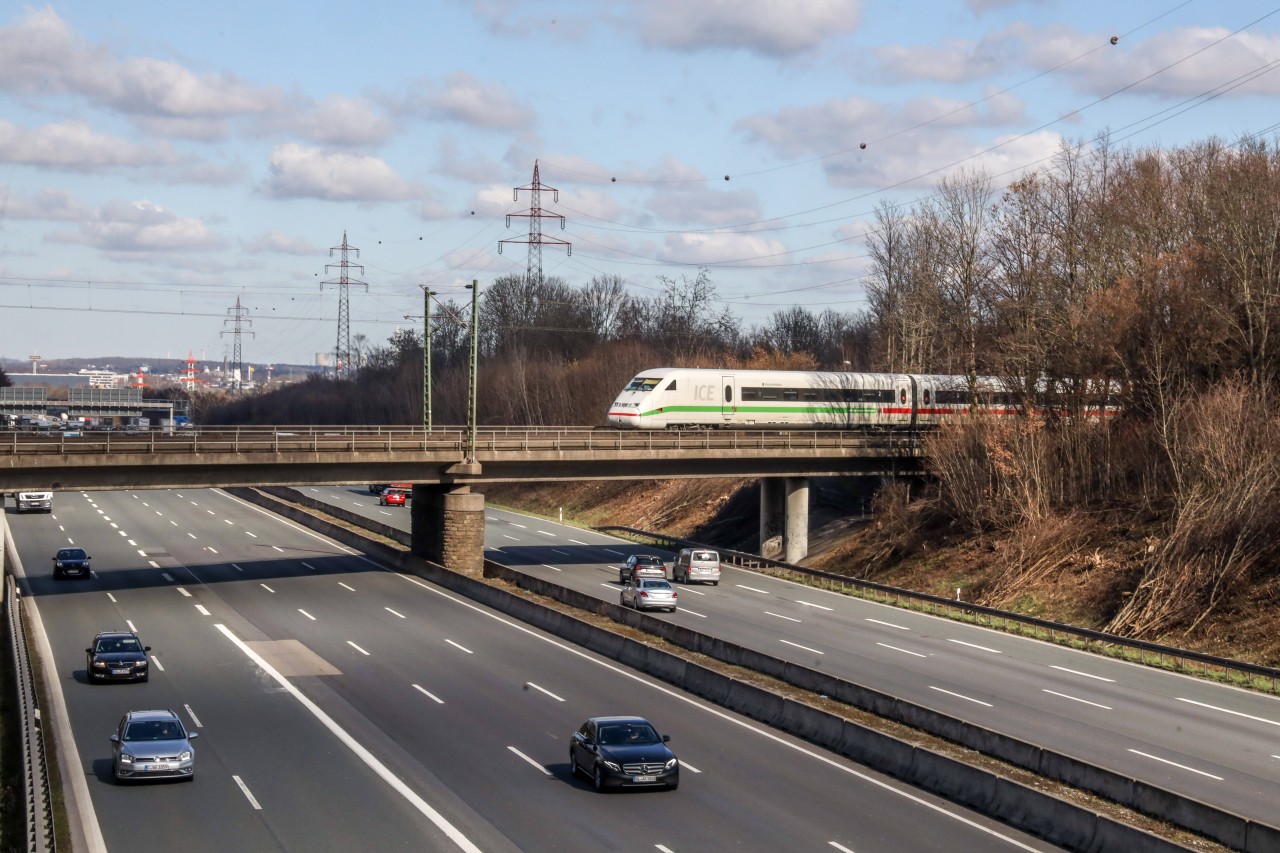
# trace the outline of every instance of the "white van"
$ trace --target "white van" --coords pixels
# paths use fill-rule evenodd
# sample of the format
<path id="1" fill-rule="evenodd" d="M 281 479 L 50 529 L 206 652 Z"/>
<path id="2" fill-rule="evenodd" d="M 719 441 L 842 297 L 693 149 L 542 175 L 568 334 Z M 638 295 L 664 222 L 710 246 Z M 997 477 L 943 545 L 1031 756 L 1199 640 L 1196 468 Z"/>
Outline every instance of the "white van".
<path id="1" fill-rule="evenodd" d="M 717 552 L 705 549 L 692 549 L 686 548 L 679 552 L 673 564 L 672 573 L 673 580 L 687 584 L 691 582 L 705 582 L 718 585 L 721 574 L 720 558 Z"/>
<path id="2" fill-rule="evenodd" d="M 52 512 L 52 491 L 28 491 L 17 493 L 17 503 L 16 508 L 19 513 L 34 510 L 48 512 Z"/>

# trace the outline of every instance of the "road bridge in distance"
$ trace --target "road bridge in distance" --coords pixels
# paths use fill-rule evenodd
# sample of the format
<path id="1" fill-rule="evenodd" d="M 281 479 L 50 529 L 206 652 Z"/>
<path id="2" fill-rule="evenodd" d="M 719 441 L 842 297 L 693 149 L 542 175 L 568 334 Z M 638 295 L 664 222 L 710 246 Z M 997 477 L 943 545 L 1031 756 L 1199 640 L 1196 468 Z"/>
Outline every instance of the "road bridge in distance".
<path id="1" fill-rule="evenodd" d="M 473 485 L 491 482 L 519 482 L 730 477 L 761 478 L 761 539 L 782 532 L 785 560 L 796 563 L 808 553 L 808 477 L 820 476 L 901 477 L 922 474 L 921 441 L 915 434 L 796 430 L 623 431 L 582 427 L 486 427 L 471 433 L 464 428 L 360 427 L 277 426 L 83 433 L 77 436 L 15 432 L 0 433 L 0 492 L 94 490 L 413 483 L 413 548 L 415 553 L 461 571 L 478 572 L 483 562 L 483 496 L 470 490 Z"/>

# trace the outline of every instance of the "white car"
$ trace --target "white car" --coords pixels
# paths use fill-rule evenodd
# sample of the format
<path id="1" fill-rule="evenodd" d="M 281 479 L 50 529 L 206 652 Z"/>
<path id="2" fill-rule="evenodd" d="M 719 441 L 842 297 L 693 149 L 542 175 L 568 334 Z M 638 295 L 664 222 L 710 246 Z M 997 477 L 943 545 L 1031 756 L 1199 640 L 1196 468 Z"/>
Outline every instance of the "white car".
<path id="1" fill-rule="evenodd" d="M 642 577 L 634 577 L 620 592 L 620 604 L 640 610 L 664 609 L 674 613 L 677 608 L 677 593 L 670 583 L 665 579 Z"/>

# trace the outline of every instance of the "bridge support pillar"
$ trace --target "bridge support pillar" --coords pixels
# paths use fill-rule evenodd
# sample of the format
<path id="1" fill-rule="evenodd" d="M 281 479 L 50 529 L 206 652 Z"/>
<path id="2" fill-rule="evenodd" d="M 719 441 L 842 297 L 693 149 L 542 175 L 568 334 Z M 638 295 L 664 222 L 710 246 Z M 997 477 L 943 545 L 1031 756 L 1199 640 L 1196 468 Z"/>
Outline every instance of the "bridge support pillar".
<path id="1" fill-rule="evenodd" d="M 780 556 L 781 550 L 777 541 L 783 535 L 784 515 L 783 511 L 784 499 L 783 481 L 779 478 L 763 477 L 759 479 L 760 491 L 759 534 L 759 552 L 761 556 L 772 559 Z"/>
<path id="2" fill-rule="evenodd" d="M 795 564 L 808 555 L 809 497 L 809 489 L 808 478 L 785 478 L 786 503 L 783 541 L 784 553 L 784 561 Z"/>
<path id="3" fill-rule="evenodd" d="M 455 571 L 475 577 L 483 576 L 484 532 L 484 494 L 471 492 L 470 487 L 445 484 L 415 484 L 412 491 L 411 514 L 411 550 L 413 554 Z"/>

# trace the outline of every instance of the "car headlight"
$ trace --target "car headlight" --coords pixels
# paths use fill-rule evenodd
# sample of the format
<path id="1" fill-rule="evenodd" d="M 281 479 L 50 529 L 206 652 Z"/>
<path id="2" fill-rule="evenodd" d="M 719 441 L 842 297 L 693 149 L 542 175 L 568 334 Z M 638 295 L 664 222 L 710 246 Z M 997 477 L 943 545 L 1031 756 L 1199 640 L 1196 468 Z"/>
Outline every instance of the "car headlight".
<path id="1" fill-rule="evenodd" d="M 617 772 L 621 772 L 621 768 L 620 765 L 612 761 L 604 760 L 602 763 L 607 767 L 612 770 Z"/>
<path id="2" fill-rule="evenodd" d="M 142 669 L 148 667 L 148 661 L 144 659 L 135 662 L 134 664 L 135 668 Z"/>
<path id="3" fill-rule="evenodd" d="M 93 668 L 99 669 L 103 669 L 107 668 L 107 662 L 99 660 L 95 660 L 92 664 Z"/>
<path id="4" fill-rule="evenodd" d="M 192 757 L 192 753 L 189 749 L 180 753 L 179 758 L 180 761 L 189 761 Z"/>
<path id="5" fill-rule="evenodd" d="M 121 752 L 120 756 L 120 760 L 122 764 L 129 764 L 133 763 L 133 756 L 126 752 Z"/>
<path id="6" fill-rule="evenodd" d="M 678 759 L 674 757 L 665 764 L 665 769 L 669 770 L 675 768 L 678 764 Z"/>

